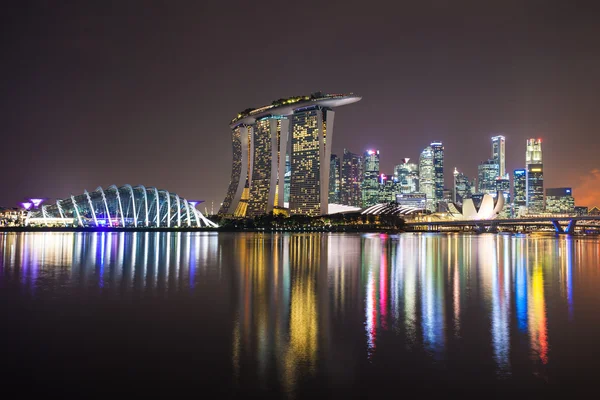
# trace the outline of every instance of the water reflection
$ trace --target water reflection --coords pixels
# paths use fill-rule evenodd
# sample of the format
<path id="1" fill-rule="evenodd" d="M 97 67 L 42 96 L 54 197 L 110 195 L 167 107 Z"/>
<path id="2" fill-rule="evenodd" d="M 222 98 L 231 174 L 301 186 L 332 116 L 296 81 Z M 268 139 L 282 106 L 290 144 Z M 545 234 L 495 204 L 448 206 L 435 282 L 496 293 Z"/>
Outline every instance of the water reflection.
<path id="1" fill-rule="evenodd" d="M 115 289 L 154 292 L 176 291 L 185 287 L 193 288 L 197 264 L 214 265 L 218 264 L 216 235 L 176 233 L 130 233 L 102 232 L 93 234 L 77 233 L 33 233 L 0 235 L 2 242 L 0 262 L 1 271 L 0 278 L 8 282 L 19 279 L 22 285 L 31 289 L 32 293 L 37 289 L 54 290 L 56 285 L 102 290 L 107 289 Z"/>
<path id="2" fill-rule="evenodd" d="M 333 380 L 355 376 L 362 360 L 371 366 L 389 362 L 389 354 L 425 354 L 432 363 L 460 362 L 460 352 L 470 352 L 470 358 L 493 364 L 496 377 L 509 378 L 517 372 L 512 366 L 549 364 L 553 359 L 552 335 L 549 326 L 575 322 L 578 295 L 597 293 L 599 241 L 517 235 L 362 234 L 81 233 L 0 234 L 0 288 L 17 288 L 28 296 L 38 296 L 40 291 L 60 294 L 74 288 L 93 293 L 197 294 L 211 290 L 232 299 L 230 322 L 231 352 L 228 356 L 238 385 L 256 382 L 264 388 L 275 386 L 292 393 L 302 381 L 324 374 Z M 584 282 L 596 292 L 578 291 L 577 282 Z M 523 360 L 522 343 L 526 343 L 528 360 Z M 211 307 L 210 300 L 198 307 Z"/>

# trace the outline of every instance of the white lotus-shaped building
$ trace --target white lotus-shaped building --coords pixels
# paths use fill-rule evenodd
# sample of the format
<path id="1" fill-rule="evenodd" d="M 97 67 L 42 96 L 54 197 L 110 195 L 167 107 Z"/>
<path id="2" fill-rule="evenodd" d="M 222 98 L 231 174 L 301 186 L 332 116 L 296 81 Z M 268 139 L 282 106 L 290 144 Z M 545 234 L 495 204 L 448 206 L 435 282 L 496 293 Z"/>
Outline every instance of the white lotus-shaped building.
<path id="1" fill-rule="evenodd" d="M 76 225 L 82 227 L 165 227 L 169 228 L 190 227 L 218 227 L 215 223 L 206 218 L 200 211 L 195 208 L 195 202 L 191 202 L 174 193 L 152 187 L 126 185 L 119 187 L 113 185 L 105 189 L 99 187 L 93 192 L 86 191 L 82 194 L 59 200 L 52 204 L 41 205 L 38 209 L 30 211 L 25 224 L 46 226 L 53 225 Z"/>
<path id="2" fill-rule="evenodd" d="M 495 219 L 500 213 L 504 206 L 504 195 L 499 191 L 495 197 L 485 193 L 479 206 L 477 208 L 472 198 L 464 199 L 462 207 L 460 210 L 455 204 L 450 203 L 448 207 L 452 218 L 458 220 L 474 220 Z"/>

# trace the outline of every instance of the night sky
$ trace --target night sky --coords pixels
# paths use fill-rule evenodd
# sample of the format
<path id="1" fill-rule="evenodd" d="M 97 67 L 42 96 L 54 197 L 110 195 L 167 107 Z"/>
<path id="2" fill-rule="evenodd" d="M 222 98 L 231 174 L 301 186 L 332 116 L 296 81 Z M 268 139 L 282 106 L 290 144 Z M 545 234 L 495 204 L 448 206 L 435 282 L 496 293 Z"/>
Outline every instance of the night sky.
<path id="1" fill-rule="evenodd" d="M 232 152 L 229 122 L 241 109 L 262 106 L 278 98 L 320 92 L 361 94 L 363 101 L 336 110 L 333 152 L 340 155 L 344 147 L 356 153 L 371 148 L 380 148 L 382 172 L 389 173 L 405 156 L 417 161 L 420 151 L 433 140 L 445 143 L 446 183 L 450 188 L 454 166 L 474 179 L 478 163 L 491 157 L 491 136 L 501 133 L 506 136 L 507 170 L 524 167 L 526 138 L 542 137 L 546 187 L 573 186 L 577 205 L 600 205 L 600 122 L 600 30 L 598 9 L 590 2 L 548 1 L 318 1 L 193 1 L 139 1 L 71 1 L 17 2 L 3 8 L 1 18 L 1 175 L 0 206 L 14 206 L 27 197 L 61 198 L 113 184 L 142 184 L 169 190 L 189 199 L 205 200 L 217 210 L 229 185 Z"/>

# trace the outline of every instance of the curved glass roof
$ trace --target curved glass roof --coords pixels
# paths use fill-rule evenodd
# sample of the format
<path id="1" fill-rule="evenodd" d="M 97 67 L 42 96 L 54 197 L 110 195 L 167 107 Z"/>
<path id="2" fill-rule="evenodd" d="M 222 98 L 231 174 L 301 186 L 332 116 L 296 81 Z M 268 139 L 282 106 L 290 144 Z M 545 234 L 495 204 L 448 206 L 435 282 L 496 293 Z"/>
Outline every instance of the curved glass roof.
<path id="1" fill-rule="evenodd" d="M 209 220 L 187 200 L 174 193 L 152 187 L 126 185 L 119 187 L 113 185 L 105 189 L 99 187 L 92 192 L 86 191 L 82 194 L 59 200 L 52 204 L 46 204 L 35 210 L 30 212 L 26 220 L 26 225 L 39 225 L 43 226 L 58 225 L 76 225 L 82 227 L 216 227 L 215 223 Z"/>

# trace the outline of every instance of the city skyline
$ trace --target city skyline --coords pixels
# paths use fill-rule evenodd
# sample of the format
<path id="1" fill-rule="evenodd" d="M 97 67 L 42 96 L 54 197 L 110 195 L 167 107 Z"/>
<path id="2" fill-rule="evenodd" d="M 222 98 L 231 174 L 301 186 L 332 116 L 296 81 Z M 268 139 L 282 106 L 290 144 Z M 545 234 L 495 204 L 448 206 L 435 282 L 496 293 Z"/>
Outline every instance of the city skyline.
<path id="1" fill-rule="evenodd" d="M 273 25 L 256 27 L 255 35 L 270 38 L 267 47 L 288 56 L 260 58 L 255 48 L 243 44 L 238 32 L 230 29 L 232 13 L 253 19 L 264 11 L 249 4 L 147 7 L 142 15 L 136 8 L 123 6 L 118 13 L 103 13 L 87 4 L 53 8 L 30 5 L 14 9 L 2 17 L 5 31 L 5 76 L 10 76 L 0 98 L 6 117 L 3 126 L 3 145 L 7 149 L 0 162 L 0 169 L 12 172 L 4 177 L 0 206 L 12 206 L 30 197 L 62 198 L 99 185 L 149 183 L 219 208 L 230 177 L 231 138 L 227 123 L 232 113 L 274 98 L 300 93 L 354 91 L 364 97 L 355 110 L 339 110 L 332 153 L 341 155 L 345 147 L 361 155 L 365 148 L 381 149 L 382 170 L 389 174 L 404 156 L 416 160 L 425 144 L 438 140 L 445 144 L 445 187 L 451 187 L 453 167 L 475 178 L 477 164 L 489 158 L 489 137 L 501 131 L 506 138 L 506 172 L 522 167 L 522 142 L 535 136 L 544 139 L 545 187 L 571 187 L 581 205 L 595 206 L 600 196 L 600 171 L 594 149 L 600 146 L 593 105 L 598 104 L 597 58 L 598 28 L 589 10 L 560 2 L 530 3 L 510 2 L 464 5 L 407 5 L 400 14 L 376 15 L 364 12 L 364 5 L 350 1 L 341 6 L 321 3 L 316 17 L 309 6 L 290 15 L 279 7 L 268 8 Z M 290 24 L 301 27 L 307 19 L 319 25 L 326 45 L 295 46 L 306 38 L 302 29 L 287 29 Z M 306 71 L 306 62 L 320 66 L 316 74 Z"/>

